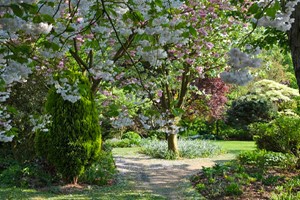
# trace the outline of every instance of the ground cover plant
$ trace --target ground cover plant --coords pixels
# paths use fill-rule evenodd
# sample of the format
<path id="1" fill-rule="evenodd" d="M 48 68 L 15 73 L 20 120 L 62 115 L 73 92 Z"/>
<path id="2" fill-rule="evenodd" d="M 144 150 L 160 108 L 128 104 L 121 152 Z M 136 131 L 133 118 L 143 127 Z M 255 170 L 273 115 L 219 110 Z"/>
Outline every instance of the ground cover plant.
<path id="1" fill-rule="evenodd" d="M 297 160 L 296 157 L 291 154 L 287 154 L 264 151 L 252 151 L 250 152 L 245 152 L 240 154 L 236 160 L 229 162 L 223 165 L 217 165 L 211 168 L 203 168 L 201 172 L 191 178 L 191 181 L 195 189 L 199 191 L 202 195 L 208 199 L 297 199 L 299 196 L 299 171 L 295 168 Z"/>
<path id="2" fill-rule="evenodd" d="M 211 141 L 199 140 L 187 140 L 181 139 L 178 144 L 179 153 L 179 157 L 184 158 L 190 158 L 209 157 L 211 156 L 220 154 L 222 152 L 221 148 L 217 145 L 210 142 Z M 177 156 L 170 151 L 168 151 L 167 145 L 167 141 L 151 140 L 144 140 L 141 144 L 141 152 L 155 158 L 174 159 L 178 158 L 177 157 Z"/>

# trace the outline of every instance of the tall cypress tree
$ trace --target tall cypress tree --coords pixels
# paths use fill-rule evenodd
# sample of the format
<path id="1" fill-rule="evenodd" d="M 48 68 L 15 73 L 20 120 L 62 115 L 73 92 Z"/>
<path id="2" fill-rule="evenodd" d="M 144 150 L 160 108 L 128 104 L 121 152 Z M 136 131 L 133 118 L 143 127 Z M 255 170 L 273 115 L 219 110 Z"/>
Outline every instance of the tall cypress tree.
<path id="1" fill-rule="evenodd" d="M 41 132 L 36 134 L 36 149 L 39 155 L 45 158 L 49 163 L 53 164 L 57 171 L 62 174 L 64 180 L 77 184 L 78 176 L 84 172 L 85 168 L 94 162 L 100 154 L 101 146 L 101 136 L 100 127 L 98 119 L 98 115 L 93 96 L 90 83 L 86 77 L 79 73 L 72 72 L 68 72 L 68 79 L 79 80 L 80 99 L 74 103 L 63 99 L 61 95 L 57 93 L 55 88 L 50 89 L 47 100 L 46 107 L 46 112 L 52 116 L 52 121 L 49 127 L 49 132 L 45 133 Z"/>

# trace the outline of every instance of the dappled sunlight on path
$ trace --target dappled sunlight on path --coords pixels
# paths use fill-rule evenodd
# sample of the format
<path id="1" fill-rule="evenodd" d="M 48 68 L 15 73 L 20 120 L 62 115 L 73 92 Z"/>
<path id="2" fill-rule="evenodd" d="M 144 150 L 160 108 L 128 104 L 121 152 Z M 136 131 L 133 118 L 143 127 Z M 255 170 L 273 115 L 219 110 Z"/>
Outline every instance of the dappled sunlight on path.
<path id="1" fill-rule="evenodd" d="M 163 196 L 167 199 L 173 200 L 197 199 L 201 199 L 196 192 L 191 189 L 189 182 L 189 177 L 196 173 L 204 167 L 210 167 L 218 163 L 225 162 L 235 158 L 233 154 L 226 154 L 210 158 L 187 159 L 177 160 L 172 160 L 154 159 L 149 157 L 142 154 L 138 154 L 134 155 L 114 155 L 116 164 L 121 176 L 127 180 L 134 183 L 136 189 L 150 192 Z"/>

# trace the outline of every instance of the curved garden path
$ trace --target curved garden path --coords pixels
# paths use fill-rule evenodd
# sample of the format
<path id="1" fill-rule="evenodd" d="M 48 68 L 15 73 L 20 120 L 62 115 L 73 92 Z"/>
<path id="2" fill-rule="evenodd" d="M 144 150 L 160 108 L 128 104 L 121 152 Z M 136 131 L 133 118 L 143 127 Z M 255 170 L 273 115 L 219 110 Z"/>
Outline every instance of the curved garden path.
<path id="1" fill-rule="evenodd" d="M 125 154 L 119 155 L 116 152 L 114 155 L 117 168 L 122 178 L 129 182 L 133 183 L 135 189 L 155 194 L 163 198 L 159 199 L 168 199 L 172 200 L 201 199 L 195 191 L 191 187 L 189 183 L 189 177 L 198 172 L 204 167 L 209 167 L 214 165 L 217 163 L 221 163 L 235 158 L 233 154 L 225 154 L 211 158 L 188 159 L 176 160 L 170 160 L 154 159 L 145 155 L 136 153 L 127 155 Z"/>

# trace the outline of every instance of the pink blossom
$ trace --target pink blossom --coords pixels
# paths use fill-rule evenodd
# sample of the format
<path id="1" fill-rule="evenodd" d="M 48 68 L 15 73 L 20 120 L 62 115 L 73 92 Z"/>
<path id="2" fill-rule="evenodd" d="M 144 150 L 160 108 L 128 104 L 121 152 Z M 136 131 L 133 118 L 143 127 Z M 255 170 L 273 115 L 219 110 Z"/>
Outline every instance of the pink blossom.
<path id="1" fill-rule="evenodd" d="M 84 42 L 84 40 L 82 36 L 83 35 L 77 35 L 76 38 L 76 40 L 82 43 Z"/>
<path id="2" fill-rule="evenodd" d="M 162 97 L 163 91 L 162 90 L 158 90 L 157 92 L 157 96 L 160 97 Z"/>
<path id="3" fill-rule="evenodd" d="M 192 65 L 194 62 L 194 60 L 190 58 L 186 58 L 188 59 L 185 59 L 186 63 L 189 63 L 187 64 Z"/>
<path id="4" fill-rule="evenodd" d="M 64 62 L 65 61 L 61 60 L 58 65 L 59 70 L 60 69 L 63 69 L 64 67 Z"/>
<path id="5" fill-rule="evenodd" d="M 87 34 L 85 37 L 88 39 L 94 39 L 94 34 L 90 33 L 92 34 Z"/>
<path id="6" fill-rule="evenodd" d="M 215 46 L 210 42 L 206 42 L 208 43 L 205 43 L 206 47 L 210 50 Z"/>
<path id="7" fill-rule="evenodd" d="M 200 10 L 199 13 L 200 17 L 205 18 L 207 14 L 206 11 L 202 10 Z"/>
<path id="8" fill-rule="evenodd" d="M 203 72 L 203 67 L 198 66 L 198 67 L 195 68 L 196 70 L 199 74 L 200 76 Z"/>
<path id="9" fill-rule="evenodd" d="M 76 23 L 81 23 L 85 20 L 81 17 L 80 17 L 79 18 L 78 17 L 76 21 L 78 22 Z"/>
<path id="10" fill-rule="evenodd" d="M 104 90 L 103 89 L 102 94 L 106 96 L 111 96 L 112 94 L 112 93 L 106 90 Z"/>
<path id="11" fill-rule="evenodd" d="M 123 71 L 122 73 L 121 73 L 116 76 L 116 80 L 120 80 L 124 75 Z"/>
<path id="12" fill-rule="evenodd" d="M 200 28 L 199 30 L 198 28 L 198 32 L 205 36 L 209 35 L 208 34 L 204 28 Z"/>

